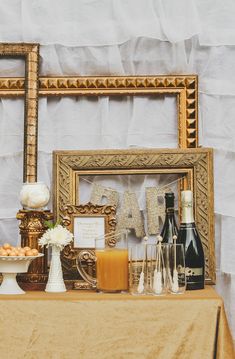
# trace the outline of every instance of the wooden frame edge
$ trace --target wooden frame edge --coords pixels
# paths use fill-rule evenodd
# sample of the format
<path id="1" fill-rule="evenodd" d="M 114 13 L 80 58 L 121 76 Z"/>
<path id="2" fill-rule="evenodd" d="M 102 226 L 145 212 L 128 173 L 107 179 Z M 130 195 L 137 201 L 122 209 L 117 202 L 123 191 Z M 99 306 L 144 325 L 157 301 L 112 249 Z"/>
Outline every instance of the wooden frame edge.
<path id="1" fill-rule="evenodd" d="M 38 96 L 97 96 L 138 95 L 165 94 L 177 96 L 178 119 L 178 137 L 179 147 L 184 148 L 193 148 L 198 146 L 198 75 L 161 75 L 157 76 L 83 76 L 77 77 L 73 76 L 65 77 L 39 77 Z M 24 92 L 24 78 L 5 78 L 0 78 L 0 97 L 11 97 L 22 96 Z"/>
<path id="2" fill-rule="evenodd" d="M 20 57 L 24 57 L 25 61 L 25 78 L 21 84 L 21 95 L 25 97 L 24 124 L 24 155 L 23 178 L 23 182 L 35 182 L 37 179 L 37 148 L 38 116 L 38 84 L 39 62 L 39 44 L 31 43 L 0 43 L 0 56 Z M 0 92 L 0 98 L 1 96 L 1 90 Z"/>
<path id="3" fill-rule="evenodd" d="M 59 218 L 60 212 L 64 205 L 69 204 L 74 200 L 73 189 L 75 181 L 71 182 L 69 173 L 81 170 L 86 170 L 88 175 L 92 169 L 97 169 L 102 175 L 102 170 L 115 168 L 116 171 L 123 169 L 132 169 L 137 171 L 140 168 L 160 168 L 164 169 L 169 168 L 175 169 L 180 168 L 192 168 L 194 172 L 193 178 L 195 197 L 195 207 L 196 211 L 195 216 L 198 225 L 198 229 L 207 254 L 207 283 L 214 284 L 215 280 L 215 260 L 214 237 L 214 219 L 213 196 L 213 150 L 206 148 L 199 148 L 195 149 L 153 149 L 101 150 L 79 151 L 54 151 L 54 184 L 57 180 L 56 192 L 54 194 L 54 210 Z M 187 180 L 184 184 L 187 185 Z"/>

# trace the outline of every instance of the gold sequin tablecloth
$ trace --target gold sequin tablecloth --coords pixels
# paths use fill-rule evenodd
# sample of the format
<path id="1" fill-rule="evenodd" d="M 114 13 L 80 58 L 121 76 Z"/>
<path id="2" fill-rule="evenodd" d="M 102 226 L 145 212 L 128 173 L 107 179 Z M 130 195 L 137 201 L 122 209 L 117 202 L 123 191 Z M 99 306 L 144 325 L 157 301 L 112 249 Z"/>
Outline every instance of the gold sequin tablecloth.
<path id="1" fill-rule="evenodd" d="M 132 296 L 128 294 L 101 294 L 93 292 L 73 291 L 62 293 L 28 292 L 24 295 L 11 296 L 5 295 L 0 297 L 0 359 L 125 359 L 234 359 L 232 338 L 229 330 L 222 300 L 210 286 L 204 290 L 187 292 L 183 295 L 169 295 L 160 297 L 146 296 Z"/>

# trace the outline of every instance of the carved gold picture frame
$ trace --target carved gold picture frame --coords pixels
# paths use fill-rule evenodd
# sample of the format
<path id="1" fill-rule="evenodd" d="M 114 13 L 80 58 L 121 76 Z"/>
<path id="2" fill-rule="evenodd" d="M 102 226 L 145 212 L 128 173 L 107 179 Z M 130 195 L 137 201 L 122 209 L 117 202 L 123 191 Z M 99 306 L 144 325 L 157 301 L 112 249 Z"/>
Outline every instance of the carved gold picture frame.
<path id="1" fill-rule="evenodd" d="M 178 144 L 180 148 L 193 148 L 198 146 L 198 79 L 197 75 L 162 75 L 158 76 L 107 76 L 53 77 L 39 77 L 39 96 L 112 96 L 129 95 L 136 96 L 140 95 L 144 96 L 151 95 L 169 95 L 177 97 L 178 127 Z M 22 96 L 24 93 L 24 79 L 19 77 L 13 78 L 0 78 L 0 97 L 9 97 Z M 36 120 L 33 126 L 37 128 Z"/>
<path id="2" fill-rule="evenodd" d="M 215 260 L 214 237 L 214 208 L 213 185 L 213 153 L 212 149 L 206 148 L 199 148 L 195 149 L 142 149 L 79 151 L 55 151 L 53 154 L 53 177 L 54 199 L 54 212 L 57 219 L 63 219 L 63 212 L 68 204 L 79 205 L 78 190 L 80 176 L 91 175 L 109 175 L 131 174 L 135 175 L 140 174 L 167 174 L 171 173 L 185 175 L 180 184 L 180 190 L 185 189 L 191 189 L 194 193 L 194 211 L 196 224 L 204 247 L 206 262 L 206 282 L 211 284 L 215 282 Z M 65 274 L 69 276 L 69 271 Z"/>
<path id="3" fill-rule="evenodd" d="M 89 218 L 93 219 L 102 218 L 104 219 L 104 236 L 110 234 L 114 233 L 116 228 L 116 207 L 108 205 L 95 205 L 89 202 L 83 205 L 67 205 L 63 207 L 62 220 L 63 225 L 66 227 L 75 235 L 75 220 L 79 218 Z M 67 280 L 75 279 L 75 289 L 87 289 L 91 287 L 91 286 L 82 280 L 79 275 L 76 265 L 76 259 L 80 252 L 85 252 L 81 259 L 84 264 L 85 271 L 90 275 L 93 276 L 95 275 L 95 270 L 94 253 L 95 245 L 91 246 L 87 244 L 85 248 L 84 246 L 78 247 L 73 244 L 65 247 L 63 251 L 61 258 L 64 275 L 64 279 L 69 279 Z M 111 242 L 107 245 L 114 246 L 115 244 L 112 240 L 113 237 L 110 237 Z M 75 237 L 74 240 L 75 243 Z"/>
<path id="4" fill-rule="evenodd" d="M 25 78 L 18 79 L 10 78 L 0 78 L 1 86 L 0 97 L 12 97 L 25 96 L 24 121 L 24 154 L 23 177 L 23 182 L 35 182 L 37 179 L 37 135 L 38 127 L 37 123 L 38 119 L 38 80 L 39 58 L 39 44 L 23 43 L 0 43 L 0 57 L 23 57 L 25 60 Z M 20 88 L 20 93 L 18 90 Z"/>

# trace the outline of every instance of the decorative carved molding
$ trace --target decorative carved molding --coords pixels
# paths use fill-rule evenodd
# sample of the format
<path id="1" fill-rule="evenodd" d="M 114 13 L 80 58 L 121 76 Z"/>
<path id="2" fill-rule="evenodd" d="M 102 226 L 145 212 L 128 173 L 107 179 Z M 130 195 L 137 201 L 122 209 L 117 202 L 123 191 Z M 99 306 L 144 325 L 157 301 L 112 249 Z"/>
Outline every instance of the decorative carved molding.
<path id="1" fill-rule="evenodd" d="M 10 90 L 11 96 L 15 97 L 20 95 L 25 96 L 24 127 L 24 169 L 23 176 L 24 182 L 33 182 L 37 180 L 37 134 L 38 128 L 37 124 L 38 116 L 38 78 L 39 56 L 39 44 L 21 43 L 0 43 L 0 56 L 24 57 L 25 61 L 25 79 L 21 77 L 20 81 L 15 81 L 10 78 L 8 79 L 9 81 L 0 78 L 1 88 L 0 93 L 0 97 L 5 97 L 6 93 Z M 13 87 L 15 87 L 14 94 L 12 91 Z"/>
<path id="2" fill-rule="evenodd" d="M 182 181 L 181 189 L 193 189 L 194 193 L 195 213 L 195 218 L 205 251 L 206 263 L 206 279 L 208 283 L 214 283 L 215 279 L 214 226 L 213 177 L 213 154 L 212 149 L 202 148 L 195 149 L 165 149 L 119 150 L 75 151 L 54 151 L 54 211 L 57 218 L 63 218 L 63 207 L 67 204 L 73 204 L 78 203 L 76 191 L 76 173 L 79 181 L 79 175 L 104 174 L 117 174 L 124 173 L 128 174 L 151 173 L 182 173 L 184 170 L 188 177 L 190 168 L 193 174 L 187 181 Z"/>
<path id="3" fill-rule="evenodd" d="M 120 90 L 119 94 L 130 91 L 130 95 L 134 90 L 136 91 L 160 89 L 169 91 L 169 93 L 174 93 L 178 90 L 182 89 L 186 89 L 188 92 L 186 97 L 191 100 L 195 99 L 195 92 L 197 92 L 197 75 L 161 75 L 159 76 L 88 76 L 70 77 L 63 76 L 45 77 L 43 76 L 39 78 L 39 95 L 44 96 L 54 96 L 75 95 L 89 93 L 94 89 L 107 91 Z M 12 96 L 17 95 L 22 96 L 24 89 L 24 78 L 20 77 L 0 77 L 0 91 L 2 92 L 2 96 Z M 193 106 L 193 101 L 190 101 L 189 106 Z M 11 91 L 15 91 L 14 95 Z M 97 95 L 97 92 L 92 94 Z"/>
<path id="4" fill-rule="evenodd" d="M 178 134 L 179 146 L 183 148 L 188 148 L 197 147 L 198 143 L 198 80 L 196 75 L 169 75 L 165 76 L 115 76 L 106 77 L 102 76 L 86 77 L 39 77 L 39 96 L 73 96 L 130 95 L 152 95 L 160 94 L 177 95 L 178 125 Z M 24 93 L 24 78 L 0 78 L 0 97 L 9 97 L 22 96 Z"/>
<path id="5" fill-rule="evenodd" d="M 82 280 L 76 280 L 78 281 L 74 282 L 73 287 L 73 289 L 86 290 L 94 289 L 90 284 Z"/>
<path id="6" fill-rule="evenodd" d="M 47 248 L 39 248 L 38 244 L 38 240 L 48 228 L 45 225 L 45 221 L 52 220 L 53 216 L 51 212 L 46 210 L 44 211 L 40 211 L 20 210 L 17 214 L 17 219 L 21 221 L 19 225 L 20 232 L 21 236 L 21 246 L 23 247 L 27 246 L 38 249 L 40 252 L 44 253 L 44 257 L 39 258 L 34 260 L 30 265 L 27 273 L 20 274 L 18 277 L 21 282 L 30 283 L 35 283 L 39 284 L 42 283 L 46 283 L 47 279 Z"/>

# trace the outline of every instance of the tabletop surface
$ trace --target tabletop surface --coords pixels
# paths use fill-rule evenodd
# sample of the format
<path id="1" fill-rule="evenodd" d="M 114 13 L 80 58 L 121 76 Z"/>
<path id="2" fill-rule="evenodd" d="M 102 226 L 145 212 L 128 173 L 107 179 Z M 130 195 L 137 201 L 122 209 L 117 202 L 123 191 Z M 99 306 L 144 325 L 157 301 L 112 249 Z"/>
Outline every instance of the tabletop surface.
<path id="1" fill-rule="evenodd" d="M 22 295 L 0 295 L 1 320 L 0 325 L 1 338 L 0 345 L 1 359 L 38 359 L 45 358 L 49 359 L 58 358 L 75 359 L 125 359 L 167 359 L 171 358 L 180 359 L 229 359 L 233 358 L 233 343 L 227 322 L 222 300 L 212 286 L 206 286 L 205 290 L 188 291 L 179 295 L 168 294 L 163 296 L 120 294 L 105 294 L 92 291 L 74 290 L 61 293 L 47 293 L 43 291 L 30 291 Z"/>
<path id="2" fill-rule="evenodd" d="M 20 295 L 0 295 L 0 301 L 7 300 L 20 300 L 24 301 L 31 300 L 54 300 L 71 301 L 110 300 L 115 300 L 119 301 L 124 300 L 136 300 L 134 301 L 143 300 L 174 300 L 209 299 L 221 299 L 212 286 L 206 286 L 204 290 L 187 291 L 183 294 L 169 294 L 160 296 L 146 295 L 132 295 L 129 293 L 99 293 L 95 291 L 81 290 L 71 290 L 66 292 L 60 293 L 49 293 L 42 291 L 28 291 L 24 294 Z"/>

